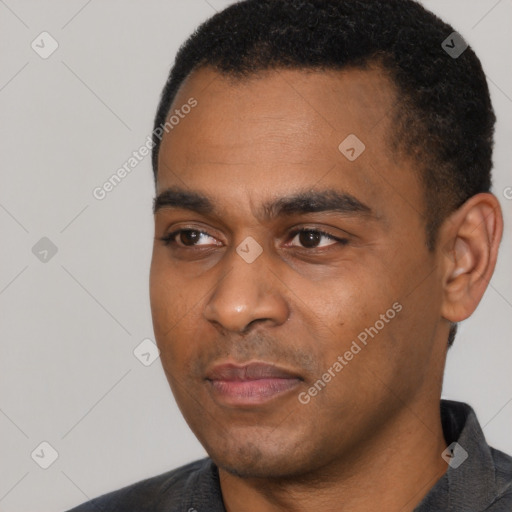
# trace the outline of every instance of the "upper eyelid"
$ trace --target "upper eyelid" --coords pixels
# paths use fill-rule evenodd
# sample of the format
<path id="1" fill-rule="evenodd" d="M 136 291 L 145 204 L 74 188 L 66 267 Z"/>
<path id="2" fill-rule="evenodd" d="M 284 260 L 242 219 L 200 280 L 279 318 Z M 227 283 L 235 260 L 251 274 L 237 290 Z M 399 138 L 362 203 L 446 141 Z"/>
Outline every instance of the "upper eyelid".
<path id="1" fill-rule="evenodd" d="M 292 239 L 294 238 L 300 233 L 304 231 L 309 231 L 317 233 L 324 237 L 328 238 L 335 241 L 339 241 L 343 237 L 338 237 L 332 234 L 320 229 L 308 228 L 297 228 L 299 229 L 292 230 L 288 233 L 288 237 Z"/>
<path id="2" fill-rule="evenodd" d="M 208 237 L 217 239 L 218 238 L 201 229 L 193 228 L 181 228 L 172 231 L 169 233 L 163 235 L 160 239 L 165 239 L 174 240 L 179 234 L 183 232 L 192 231 L 200 233 L 200 234 L 208 236 Z"/>

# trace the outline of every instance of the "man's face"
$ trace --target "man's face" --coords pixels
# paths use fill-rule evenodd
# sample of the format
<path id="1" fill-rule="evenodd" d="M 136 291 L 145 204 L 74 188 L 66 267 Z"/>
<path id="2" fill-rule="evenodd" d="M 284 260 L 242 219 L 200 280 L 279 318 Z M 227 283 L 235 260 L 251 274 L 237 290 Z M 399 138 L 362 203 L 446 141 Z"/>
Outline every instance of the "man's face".
<path id="1" fill-rule="evenodd" d="M 245 476 L 291 476 L 323 467 L 354 451 L 371 448 L 371 440 L 407 415 L 419 414 L 426 402 L 437 403 L 443 362 L 436 355 L 444 342 L 440 328 L 441 281 L 434 254 L 426 249 L 423 191 L 412 163 L 395 157 L 388 149 L 395 96 L 391 85 L 378 69 L 331 72 L 275 71 L 237 82 L 204 68 L 194 73 L 181 87 L 170 113 L 180 109 L 179 122 L 164 137 L 159 156 L 155 237 L 150 284 L 154 329 L 164 369 L 184 418 L 215 462 L 228 471 Z M 192 97 L 198 102 L 194 109 L 181 109 Z M 169 243 L 160 240 L 181 229 Z"/>

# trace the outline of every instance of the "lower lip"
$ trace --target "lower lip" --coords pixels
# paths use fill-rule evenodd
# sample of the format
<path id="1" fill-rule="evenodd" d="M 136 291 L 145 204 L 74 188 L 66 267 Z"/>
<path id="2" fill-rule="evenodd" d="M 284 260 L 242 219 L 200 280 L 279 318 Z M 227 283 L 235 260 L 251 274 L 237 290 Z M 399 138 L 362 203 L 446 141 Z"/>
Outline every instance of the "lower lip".
<path id="1" fill-rule="evenodd" d="M 222 380 L 209 381 L 214 392 L 224 403 L 235 406 L 256 405 L 264 403 L 297 387 L 300 382 L 298 378 L 267 378 L 263 379 L 240 381 L 220 381 Z"/>

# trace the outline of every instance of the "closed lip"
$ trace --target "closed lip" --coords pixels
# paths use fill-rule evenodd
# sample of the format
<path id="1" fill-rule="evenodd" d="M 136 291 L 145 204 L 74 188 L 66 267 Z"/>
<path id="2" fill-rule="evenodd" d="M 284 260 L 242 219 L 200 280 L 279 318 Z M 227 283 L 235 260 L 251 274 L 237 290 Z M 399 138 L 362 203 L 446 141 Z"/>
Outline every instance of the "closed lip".
<path id="1" fill-rule="evenodd" d="M 242 364 L 232 363 L 217 364 L 211 370 L 207 371 L 206 380 L 215 381 L 242 381 L 250 381 L 268 379 L 296 379 L 303 380 L 298 373 L 276 365 L 272 363 L 260 362 L 250 362 Z"/>
<path id="2" fill-rule="evenodd" d="M 267 403 L 271 403 L 278 397 L 290 396 L 291 391 L 295 389 L 303 380 L 296 372 L 271 363 L 256 361 L 241 364 L 230 362 L 216 365 L 207 372 L 205 381 L 209 384 L 209 388 L 213 398 L 219 405 L 231 408 L 241 408 L 247 410 L 259 410 Z"/>

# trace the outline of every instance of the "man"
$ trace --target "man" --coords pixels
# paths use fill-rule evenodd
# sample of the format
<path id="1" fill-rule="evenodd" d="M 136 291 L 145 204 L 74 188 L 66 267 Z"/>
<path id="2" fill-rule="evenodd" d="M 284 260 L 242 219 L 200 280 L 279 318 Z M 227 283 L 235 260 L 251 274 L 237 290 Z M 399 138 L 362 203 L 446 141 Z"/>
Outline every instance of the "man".
<path id="1" fill-rule="evenodd" d="M 202 25 L 180 50 L 161 99 L 155 121 L 153 159 L 156 186 L 155 237 L 150 284 L 154 328 L 164 370 L 183 415 L 210 457 L 93 500 L 74 511 L 226 511 L 231 512 L 324 511 L 512 511 L 512 458 L 488 446 L 472 409 L 466 404 L 440 400 L 446 352 L 455 339 L 456 324 L 473 314 L 493 273 L 503 226 L 499 202 L 489 191 L 494 118 L 485 77 L 477 57 L 454 30 L 412 0 L 309 0 L 248 0 L 231 6 Z"/>

